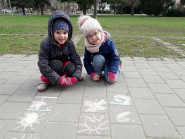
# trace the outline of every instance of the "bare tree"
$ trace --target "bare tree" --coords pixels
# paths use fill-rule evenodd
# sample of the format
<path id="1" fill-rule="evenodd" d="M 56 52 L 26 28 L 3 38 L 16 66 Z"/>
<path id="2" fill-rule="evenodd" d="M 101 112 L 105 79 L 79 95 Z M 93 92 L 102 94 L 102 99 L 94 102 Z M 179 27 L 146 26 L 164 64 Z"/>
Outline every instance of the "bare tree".
<path id="1" fill-rule="evenodd" d="M 97 0 L 94 0 L 94 18 L 97 19 Z"/>

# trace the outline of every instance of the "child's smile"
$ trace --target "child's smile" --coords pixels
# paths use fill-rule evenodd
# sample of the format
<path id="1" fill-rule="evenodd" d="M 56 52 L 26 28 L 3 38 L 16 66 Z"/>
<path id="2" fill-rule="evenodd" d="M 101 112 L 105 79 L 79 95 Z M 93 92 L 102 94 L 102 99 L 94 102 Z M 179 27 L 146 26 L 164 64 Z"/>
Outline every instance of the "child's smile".
<path id="1" fill-rule="evenodd" d="M 64 44 L 68 39 L 68 32 L 65 30 L 56 30 L 58 31 L 54 32 L 54 37 L 55 41 L 59 43 L 60 44 Z"/>
<path id="2" fill-rule="evenodd" d="M 98 45 L 101 41 L 101 35 L 100 31 L 96 30 L 95 30 L 91 32 L 90 32 L 87 37 L 87 38 L 89 42 L 90 43 L 96 45 Z"/>

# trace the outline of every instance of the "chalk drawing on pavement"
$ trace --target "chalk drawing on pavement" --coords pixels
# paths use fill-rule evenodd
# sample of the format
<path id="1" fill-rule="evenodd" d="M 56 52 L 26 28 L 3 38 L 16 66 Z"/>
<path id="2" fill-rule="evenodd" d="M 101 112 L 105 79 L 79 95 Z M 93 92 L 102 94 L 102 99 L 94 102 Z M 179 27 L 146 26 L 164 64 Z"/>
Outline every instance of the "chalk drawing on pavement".
<path id="1" fill-rule="evenodd" d="M 37 96 L 39 97 L 35 97 L 41 99 L 40 101 L 33 101 L 30 107 L 31 108 L 25 109 L 28 111 L 45 111 L 45 112 L 49 111 L 47 112 L 52 111 L 52 107 L 51 106 L 45 109 L 41 109 L 41 107 L 45 106 L 48 104 L 43 100 L 45 99 L 49 99 L 58 98 L 56 97 L 51 97 L 41 96 Z"/>
<path id="2" fill-rule="evenodd" d="M 104 115 L 100 115 L 102 116 L 100 118 L 96 118 L 98 117 L 94 114 L 91 115 L 93 116 L 82 115 L 85 117 L 84 122 L 85 123 L 78 125 L 80 126 L 84 129 L 78 131 L 78 133 L 84 132 L 88 132 L 88 134 L 92 134 L 90 133 L 95 132 L 95 134 L 101 134 L 101 131 L 108 130 L 109 128 L 107 124 L 108 124 L 108 121 L 104 121 Z"/>
<path id="3" fill-rule="evenodd" d="M 87 112 L 98 112 L 106 110 L 106 107 L 102 106 L 106 104 L 106 101 L 103 99 L 102 99 L 99 101 L 98 102 L 96 98 L 95 101 L 95 102 L 87 100 L 84 102 L 84 106 L 89 107 L 84 111 Z"/>
<path id="4" fill-rule="evenodd" d="M 13 129 L 14 130 L 21 128 L 22 128 L 22 132 L 23 131 L 28 127 L 31 127 L 29 128 L 34 129 L 33 126 L 35 124 L 40 124 L 40 121 L 45 119 L 47 118 L 41 118 L 46 114 L 44 113 L 40 115 L 37 115 L 39 114 L 34 112 L 30 112 L 28 113 L 24 113 L 25 115 L 25 117 L 20 120 L 22 121 L 16 123 L 21 125 Z"/>
<path id="5" fill-rule="evenodd" d="M 112 102 L 110 102 L 110 104 L 121 105 L 131 105 L 130 100 L 131 102 L 131 98 L 129 96 L 123 95 L 115 95 L 114 97 L 114 101 Z"/>
<path id="6" fill-rule="evenodd" d="M 124 112 L 117 115 L 117 121 L 120 122 L 129 122 L 129 118 L 130 112 Z"/>

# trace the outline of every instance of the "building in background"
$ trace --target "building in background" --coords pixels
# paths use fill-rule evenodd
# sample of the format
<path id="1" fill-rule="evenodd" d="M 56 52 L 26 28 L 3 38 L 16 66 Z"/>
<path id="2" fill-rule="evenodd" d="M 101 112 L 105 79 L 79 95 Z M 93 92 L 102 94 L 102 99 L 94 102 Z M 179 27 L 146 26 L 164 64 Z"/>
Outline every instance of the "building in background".
<path id="1" fill-rule="evenodd" d="M 174 2 L 174 8 L 178 8 L 181 4 L 180 3 L 181 0 L 174 0 L 175 4 Z"/>

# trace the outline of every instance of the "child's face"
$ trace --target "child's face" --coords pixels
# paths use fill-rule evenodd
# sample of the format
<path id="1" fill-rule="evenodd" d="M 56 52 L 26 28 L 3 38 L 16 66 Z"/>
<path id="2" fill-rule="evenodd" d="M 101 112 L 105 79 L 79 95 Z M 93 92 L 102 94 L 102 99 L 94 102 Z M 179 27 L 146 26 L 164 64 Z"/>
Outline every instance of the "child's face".
<path id="1" fill-rule="evenodd" d="M 101 32 L 98 30 L 93 30 L 95 31 L 91 31 L 87 36 L 87 40 L 88 40 L 90 44 L 98 45 L 101 41 Z"/>
<path id="2" fill-rule="evenodd" d="M 68 39 L 68 32 L 65 30 L 56 30 L 58 31 L 54 32 L 54 37 L 55 41 L 59 43 L 60 44 L 64 44 Z"/>

